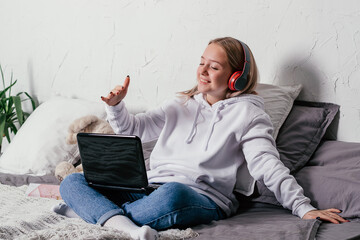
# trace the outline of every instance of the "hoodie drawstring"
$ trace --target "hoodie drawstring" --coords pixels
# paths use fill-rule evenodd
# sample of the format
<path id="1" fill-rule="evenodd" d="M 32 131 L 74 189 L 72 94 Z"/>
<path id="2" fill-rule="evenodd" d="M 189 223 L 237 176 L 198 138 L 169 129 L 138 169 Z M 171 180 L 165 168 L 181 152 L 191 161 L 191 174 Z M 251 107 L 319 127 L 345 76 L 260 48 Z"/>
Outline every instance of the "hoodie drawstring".
<path id="1" fill-rule="evenodd" d="M 214 114 L 212 118 L 210 128 L 208 132 L 208 137 L 207 135 L 206 140 L 204 150 L 207 151 L 208 145 L 212 134 L 214 129 L 214 125 L 219 121 L 217 120 L 220 120 L 219 114 L 222 109 L 224 108 L 224 104 L 222 102 L 216 109 Z"/>
<path id="2" fill-rule="evenodd" d="M 202 106 L 203 105 L 199 104 L 197 109 L 195 118 L 193 124 L 192 128 L 188 137 L 186 140 L 186 143 L 191 143 L 196 133 L 196 129 L 198 117 L 200 113 Z"/>
<path id="3" fill-rule="evenodd" d="M 222 109 L 224 108 L 224 104 L 222 102 L 216 109 L 211 120 L 209 128 L 207 135 L 205 139 L 205 148 L 204 146 L 205 151 L 207 150 L 209 142 L 213 132 L 214 128 L 214 126 L 218 120 L 220 120 L 219 114 Z M 191 143 L 193 139 L 196 134 L 197 130 L 197 124 L 199 116 L 201 111 L 204 106 L 201 104 L 199 104 L 199 105 L 196 112 L 195 118 L 193 123 L 192 128 L 188 137 L 186 140 L 187 145 L 188 144 Z"/>

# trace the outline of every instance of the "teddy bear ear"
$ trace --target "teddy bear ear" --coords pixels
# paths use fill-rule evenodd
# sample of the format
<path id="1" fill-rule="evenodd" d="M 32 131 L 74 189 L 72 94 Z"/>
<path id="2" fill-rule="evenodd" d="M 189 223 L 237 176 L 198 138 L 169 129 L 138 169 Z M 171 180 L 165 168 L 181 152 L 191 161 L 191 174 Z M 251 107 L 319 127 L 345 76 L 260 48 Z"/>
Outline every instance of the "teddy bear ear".
<path id="1" fill-rule="evenodd" d="M 76 133 L 80 132 L 85 128 L 93 123 L 97 122 L 99 119 L 97 116 L 93 115 L 87 115 L 74 120 L 70 125 L 68 129 L 69 133 Z"/>

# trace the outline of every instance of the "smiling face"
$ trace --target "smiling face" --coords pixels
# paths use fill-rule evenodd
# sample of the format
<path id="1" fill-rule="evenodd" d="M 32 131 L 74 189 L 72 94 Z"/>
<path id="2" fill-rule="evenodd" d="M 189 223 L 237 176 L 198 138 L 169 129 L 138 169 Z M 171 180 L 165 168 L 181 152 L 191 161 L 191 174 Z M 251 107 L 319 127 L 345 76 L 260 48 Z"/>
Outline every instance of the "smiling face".
<path id="1" fill-rule="evenodd" d="M 201 57 L 201 61 L 197 70 L 198 91 L 202 93 L 206 96 L 206 99 L 210 105 L 216 103 L 217 101 L 225 99 L 226 94 L 228 89 L 228 81 L 232 73 L 231 69 L 226 52 L 220 45 L 213 43 L 208 45 Z"/>

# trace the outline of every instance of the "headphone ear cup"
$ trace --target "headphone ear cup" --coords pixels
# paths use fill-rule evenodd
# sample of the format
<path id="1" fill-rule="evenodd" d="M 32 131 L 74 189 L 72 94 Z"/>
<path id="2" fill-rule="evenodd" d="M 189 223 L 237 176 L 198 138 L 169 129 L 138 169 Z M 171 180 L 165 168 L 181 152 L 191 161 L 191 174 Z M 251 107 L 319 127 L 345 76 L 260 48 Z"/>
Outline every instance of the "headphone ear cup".
<path id="1" fill-rule="evenodd" d="M 228 82 L 228 86 L 230 90 L 235 91 L 239 91 L 243 90 L 246 86 L 247 80 L 245 80 L 242 78 L 243 72 L 241 71 L 235 71 L 230 77 Z"/>

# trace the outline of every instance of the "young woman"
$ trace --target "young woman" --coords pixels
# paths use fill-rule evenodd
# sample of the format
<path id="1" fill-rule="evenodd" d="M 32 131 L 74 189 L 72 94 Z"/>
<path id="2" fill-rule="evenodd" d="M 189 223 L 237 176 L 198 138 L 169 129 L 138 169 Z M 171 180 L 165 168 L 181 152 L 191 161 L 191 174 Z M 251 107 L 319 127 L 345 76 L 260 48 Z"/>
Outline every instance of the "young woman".
<path id="1" fill-rule="evenodd" d="M 250 49 L 243 43 L 233 38 L 227 37 L 211 40 L 201 57 L 197 73 L 197 84 L 193 89 L 181 93 L 179 97 L 165 103 L 156 109 L 142 114 L 133 115 L 129 114 L 122 99 L 126 96 L 130 81 L 129 75 L 125 80 L 124 85 L 115 87 L 108 96 L 101 98 L 106 104 L 107 118 L 115 133 L 137 135 L 145 142 L 158 139 L 150 158 L 149 182 L 162 184 L 159 188 L 148 195 L 128 192 L 119 193 L 100 191 L 90 188 L 82 174 L 72 174 L 63 181 L 60 188 L 61 195 L 68 206 L 87 222 L 111 227 L 127 232 L 135 239 L 156 239 L 157 231 L 173 227 L 187 227 L 225 218 L 235 213 L 239 205 L 233 193 L 239 168 L 246 168 L 252 177 L 243 177 L 242 191 L 249 194 L 253 192 L 254 181 L 262 179 L 283 206 L 301 218 L 306 219 L 318 218 L 336 223 L 348 221 L 338 215 L 341 211 L 337 209 L 317 210 L 310 204 L 310 200 L 303 195 L 303 191 L 289 171 L 281 162 L 272 137 L 272 125 L 268 116 L 264 111 L 263 99 L 256 94 L 255 89 L 258 77 L 256 64 Z"/>

